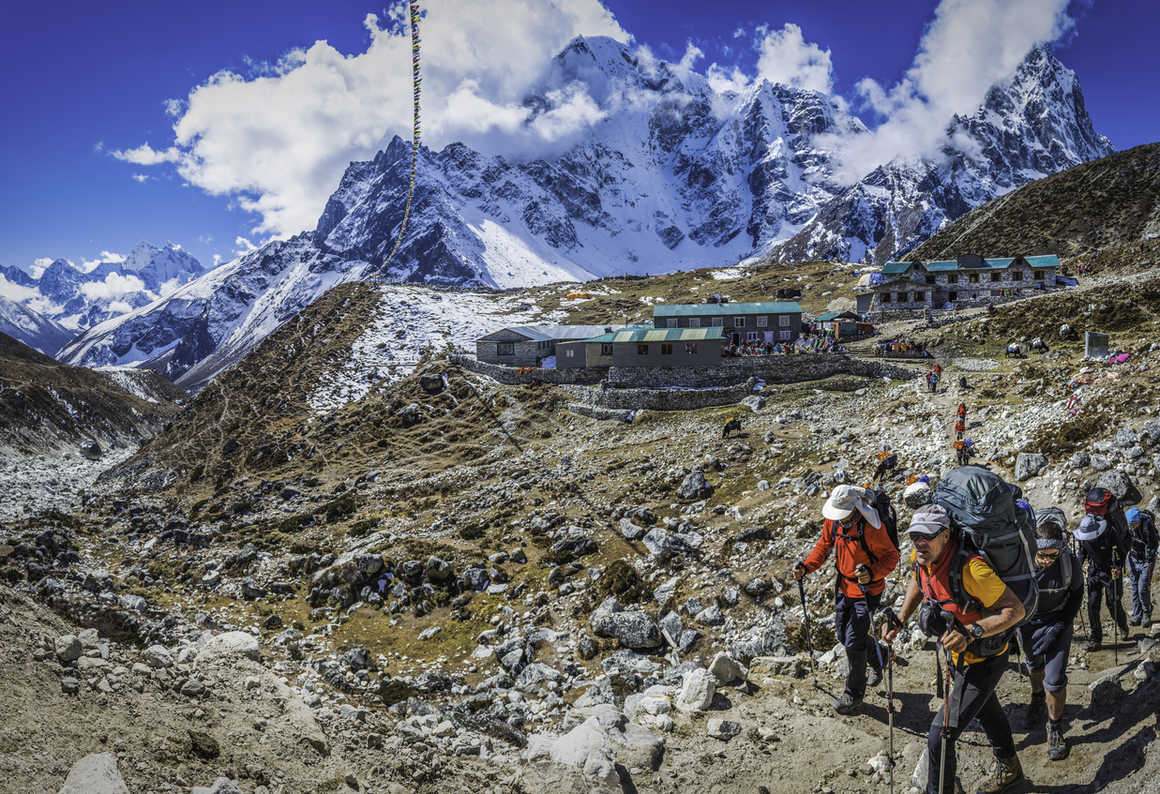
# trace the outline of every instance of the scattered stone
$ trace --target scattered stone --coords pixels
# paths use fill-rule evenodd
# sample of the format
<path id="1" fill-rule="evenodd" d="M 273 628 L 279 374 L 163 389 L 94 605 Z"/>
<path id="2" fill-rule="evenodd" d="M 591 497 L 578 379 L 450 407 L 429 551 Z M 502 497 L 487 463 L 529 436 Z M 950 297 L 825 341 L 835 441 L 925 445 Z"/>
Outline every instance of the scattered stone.
<path id="1" fill-rule="evenodd" d="M 171 654 L 164 646 L 158 645 L 148 646 L 143 652 L 142 656 L 147 664 L 154 668 L 170 668 L 173 664 L 173 660 Z"/>
<path id="2" fill-rule="evenodd" d="M 218 742 L 208 733 L 201 731 L 189 730 L 188 733 L 191 743 L 191 751 L 200 758 L 207 759 L 217 758 L 220 754 L 220 748 Z"/>
<path id="3" fill-rule="evenodd" d="M 718 683 L 724 685 L 745 680 L 746 672 L 740 664 L 724 652 L 719 652 L 713 659 L 708 668 Z"/>
<path id="4" fill-rule="evenodd" d="M 191 790 L 191 794 L 244 794 L 236 782 L 225 777 L 218 777 L 209 788 L 201 787 L 195 787 Z"/>
<path id="5" fill-rule="evenodd" d="M 110 752 L 86 755 L 75 763 L 58 794 L 128 794 L 128 790 L 118 769 L 115 756 Z"/>
<path id="6" fill-rule="evenodd" d="M 259 647 L 257 637 L 242 631 L 232 631 L 212 636 L 198 643 L 196 659 L 198 663 L 221 657 L 239 656 L 257 661 L 259 657 Z"/>
<path id="7" fill-rule="evenodd" d="M 1015 464 L 1014 473 L 1016 480 L 1021 482 L 1037 475 L 1048 465 L 1049 461 L 1046 455 L 1039 453 L 1022 452 L 1017 455 Z"/>
<path id="8" fill-rule="evenodd" d="M 685 675 L 681 689 L 675 704 L 678 709 L 685 712 L 707 711 L 712 704 L 716 689 L 714 678 L 706 668 L 696 668 Z"/>
<path id="9" fill-rule="evenodd" d="M 1102 472 L 1096 479 L 1095 485 L 1106 489 L 1111 492 L 1122 505 L 1136 504 L 1142 501 L 1142 497 L 1139 491 L 1126 473 L 1119 469 Z"/>
<path id="10" fill-rule="evenodd" d="M 68 634 L 58 637 L 55 641 L 55 652 L 58 660 L 64 664 L 68 664 L 77 660 L 81 655 L 83 651 L 83 644 L 76 635 Z"/>
<path id="11" fill-rule="evenodd" d="M 694 500 L 705 499 L 712 495 L 714 488 L 706 479 L 700 470 L 693 470 L 686 476 L 677 490 L 677 497 L 684 500 Z"/>
<path id="12" fill-rule="evenodd" d="M 710 718 L 707 724 L 707 735 L 718 740 L 727 741 L 740 734 L 742 730 L 741 724 L 736 722 L 719 718 Z"/>

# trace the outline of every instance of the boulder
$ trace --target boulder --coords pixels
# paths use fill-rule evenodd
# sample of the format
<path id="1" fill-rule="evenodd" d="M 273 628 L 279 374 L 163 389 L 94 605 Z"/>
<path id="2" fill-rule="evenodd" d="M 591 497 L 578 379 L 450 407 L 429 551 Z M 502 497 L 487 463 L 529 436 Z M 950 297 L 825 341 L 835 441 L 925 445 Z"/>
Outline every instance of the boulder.
<path id="1" fill-rule="evenodd" d="M 115 756 L 111 752 L 86 755 L 74 764 L 58 794 L 128 794 L 128 790 L 119 772 Z"/>
<path id="2" fill-rule="evenodd" d="M 81 444 L 80 449 L 81 454 L 86 458 L 90 460 L 99 460 L 102 456 L 103 452 L 99 444 L 94 439 L 89 439 Z"/>
<path id="3" fill-rule="evenodd" d="M 802 678 L 809 674 L 811 667 L 808 658 L 803 654 L 794 656 L 762 656 L 753 658 L 749 664 L 748 677 L 750 681 L 760 682 L 763 677 L 772 676 L 788 676 L 796 678 Z"/>
<path id="4" fill-rule="evenodd" d="M 1037 475 L 1048 465 L 1048 459 L 1046 455 L 1039 453 L 1022 452 L 1017 455 L 1015 465 L 1014 473 L 1015 479 L 1021 482 Z"/>
<path id="5" fill-rule="evenodd" d="M 678 499 L 691 500 L 705 499 L 712 495 L 714 488 L 706 479 L 700 470 L 695 470 L 688 473 L 677 490 Z"/>
<path id="6" fill-rule="evenodd" d="M 59 637 L 55 640 L 54 647 L 57 658 L 62 664 L 66 664 L 76 661 L 81 655 L 83 651 L 83 647 L 80 639 L 75 635 L 67 634 Z"/>
<path id="7" fill-rule="evenodd" d="M 761 409 L 765 407 L 765 401 L 762 396 L 754 394 L 746 397 L 741 400 L 741 404 L 755 413 L 759 413 Z"/>
<path id="8" fill-rule="evenodd" d="M 1070 470 L 1079 470 L 1084 468 L 1090 465 L 1091 457 L 1087 452 L 1079 451 L 1072 455 L 1067 464 Z"/>
<path id="9" fill-rule="evenodd" d="M 622 647 L 637 650 L 661 647 L 662 639 L 659 627 L 654 619 L 642 611 L 620 611 L 604 613 L 594 613 L 590 621 L 591 628 L 597 636 L 613 638 L 617 639 Z"/>
<path id="10" fill-rule="evenodd" d="M 685 712 L 705 711 L 711 707 L 716 689 L 715 679 L 706 668 L 696 668 L 685 675 L 680 692 L 675 704 L 678 709 Z"/>
<path id="11" fill-rule="evenodd" d="M 708 720 L 707 727 L 707 735 L 713 738 L 723 741 L 728 741 L 741 733 L 742 729 L 741 724 L 736 722 L 719 718 L 713 718 Z"/>
<path id="12" fill-rule="evenodd" d="M 171 654 L 164 646 L 158 645 L 151 645 L 142 652 L 142 656 L 147 664 L 153 668 L 170 668 L 173 664 L 173 660 Z"/>
<path id="13" fill-rule="evenodd" d="M 1160 445 L 1160 419 L 1153 419 L 1146 422 L 1143 427 L 1140 434 L 1142 440 L 1152 446 Z"/>
<path id="14" fill-rule="evenodd" d="M 713 659 L 708 668 L 718 683 L 723 685 L 745 680 L 746 672 L 740 664 L 726 653 L 720 651 Z"/>
<path id="15" fill-rule="evenodd" d="M 1142 496 L 1128 475 L 1120 469 L 1104 471 L 1096 477 L 1095 486 L 1105 488 L 1113 494 L 1121 505 L 1127 505 L 1136 504 L 1142 501 Z"/>
<path id="16" fill-rule="evenodd" d="M 619 530 L 623 537 L 630 541 L 638 540 L 645 535 L 646 531 L 643 527 L 636 525 L 630 518 L 621 518 L 619 522 Z"/>
<path id="17" fill-rule="evenodd" d="M 438 394 L 444 390 L 444 381 L 442 376 L 438 374 L 425 374 L 420 376 L 419 382 L 422 389 L 428 394 L 433 395 Z"/>
<path id="18" fill-rule="evenodd" d="M 254 660 L 259 660 L 259 651 L 258 638 L 245 632 L 233 631 L 204 638 L 198 642 L 196 661 L 200 663 L 219 658 L 242 657 Z"/>

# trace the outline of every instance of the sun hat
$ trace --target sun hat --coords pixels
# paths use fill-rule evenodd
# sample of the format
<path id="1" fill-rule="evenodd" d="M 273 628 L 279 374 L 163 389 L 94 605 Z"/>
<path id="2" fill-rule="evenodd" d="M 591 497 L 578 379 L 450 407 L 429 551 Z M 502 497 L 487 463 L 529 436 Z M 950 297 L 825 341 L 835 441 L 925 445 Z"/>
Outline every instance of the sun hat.
<path id="1" fill-rule="evenodd" d="M 1107 528 L 1107 522 L 1103 517 L 1089 514 L 1081 521 L 1075 532 L 1075 537 L 1081 541 L 1087 541 L 1094 540 L 1101 536 Z"/>
<path id="2" fill-rule="evenodd" d="M 838 485 L 833 490 L 823 506 L 822 513 L 824 517 L 833 521 L 841 521 L 849 517 L 855 509 L 875 528 L 882 526 L 881 520 L 876 510 L 868 502 L 871 493 L 863 488 L 851 485 Z"/>
<path id="3" fill-rule="evenodd" d="M 950 517 L 945 508 L 938 504 L 930 504 L 922 507 L 913 514 L 910 524 L 907 530 L 907 534 L 920 534 L 929 537 L 933 537 L 950 527 Z"/>

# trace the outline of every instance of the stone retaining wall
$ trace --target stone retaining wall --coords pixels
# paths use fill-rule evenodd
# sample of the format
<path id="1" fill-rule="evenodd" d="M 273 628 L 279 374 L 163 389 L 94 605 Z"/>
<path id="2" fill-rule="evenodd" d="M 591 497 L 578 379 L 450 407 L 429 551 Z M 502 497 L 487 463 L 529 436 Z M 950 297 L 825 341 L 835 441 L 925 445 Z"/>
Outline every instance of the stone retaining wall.
<path id="1" fill-rule="evenodd" d="M 540 368 L 534 368 L 522 373 L 517 368 L 480 361 L 474 356 L 463 353 L 452 353 L 447 357 L 451 363 L 485 376 L 505 385 L 517 385 L 535 383 L 545 383 L 558 385 L 567 384 L 594 384 L 599 382 L 605 373 L 601 370 Z"/>
<path id="2" fill-rule="evenodd" d="M 746 382 L 724 387 L 694 388 L 605 388 L 586 386 L 566 386 L 562 387 L 577 404 L 603 409 L 633 410 L 640 409 L 662 411 L 689 410 L 707 407 L 734 404 L 753 392 L 756 379 L 750 378 Z"/>
<path id="3" fill-rule="evenodd" d="M 802 354 L 789 356 L 761 356 L 724 359 L 720 365 L 711 367 L 645 368 L 611 367 L 605 380 L 610 386 L 631 388 L 675 386 L 697 388 L 729 386 L 739 384 L 750 378 L 757 378 L 769 384 L 782 384 L 818 380 L 835 375 L 846 374 L 875 378 L 885 376 L 906 381 L 920 374 L 912 369 L 881 361 L 853 358 L 840 354 Z"/>

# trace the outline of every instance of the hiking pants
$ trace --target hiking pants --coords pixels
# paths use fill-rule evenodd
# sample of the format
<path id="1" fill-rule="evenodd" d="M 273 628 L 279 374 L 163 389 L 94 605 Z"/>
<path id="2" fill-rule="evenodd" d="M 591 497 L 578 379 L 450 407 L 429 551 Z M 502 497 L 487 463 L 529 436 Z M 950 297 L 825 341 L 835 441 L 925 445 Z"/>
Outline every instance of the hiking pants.
<path id="1" fill-rule="evenodd" d="M 1123 583 L 1114 581 L 1109 571 L 1093 567 L 1089 569 L 1087 581 L 1087 606 L 1090 623 L 1090 639 L 1095 642 L 1102 642 L 1102 626 L 1100 622 L 1100 603 L 1102 597 L 1106 601 L 1109 614 L 1122 633 L 1127 634 L 1127 618 L 1121 602 Z"/>
<path id="2" fill-rule="evenodd" d="M 1133 618 L 1137 620 L 1143 620 L 1150 617 L 1152 612 L 1152 605 L 1149 580 L 1154 562 L 1137 562 L 1130 556 L 1127 561 L 1127 568 L 1129 575 L 1130 590 L 1132 597 L 1132 606 Z"/>
<path id="3" fill-rule="evenodd" d="M 880 595 L 863 598 L 852 598 L 838 591 L 836 596 L 835 629 L 838 640 L 845 646 L 849 669 L 844 691 L 858 699 L 864 698 L 867 677 L 866 668 L 867 662 L 880 672 L 883 659 L 887 657 L 878 642 L 867 637 L 871 627 L 872 615 L 880 603 Z"/>
<path id="4" fill-rule="evenodd" d="M 1025 624 L 1019 628 L 1019 642 L 1027 662 L 1027 669 L 1031 672 L 1044 671 L 1044 689 L 1049 692 L 1063 691 L 1067 684 L 1066 672 L 1073 635 L 1073 626 L 1060 620 L 1043 624 L 1035 622 Z M 1053 630 L 1058 633 L 1041 655 L 1033 655 L 1033 650 L 1044 633 Z"/>
<path id="5" fill-rule="evenodd" d="M 928 735 L 928 776 L 926 794 L 953 794 L 957 763 L 954 743 L 965 728 L 977 717 L 983 728 L 996 758 L 1010 759 L 1016 755 L 1011 728 L 996 696 L 996 687 L 1006 667 L 1007 652 L 955 670 L 950 695 L 933 719 Z M 943 792 L 938 792 L 942 746 L 943 712 L 947 705 L 951 706 L 947 740 L 945 786 Z"/>

